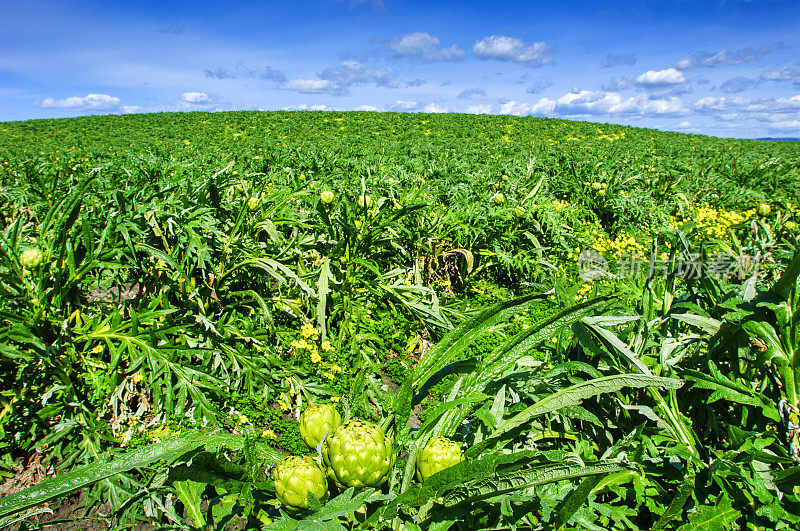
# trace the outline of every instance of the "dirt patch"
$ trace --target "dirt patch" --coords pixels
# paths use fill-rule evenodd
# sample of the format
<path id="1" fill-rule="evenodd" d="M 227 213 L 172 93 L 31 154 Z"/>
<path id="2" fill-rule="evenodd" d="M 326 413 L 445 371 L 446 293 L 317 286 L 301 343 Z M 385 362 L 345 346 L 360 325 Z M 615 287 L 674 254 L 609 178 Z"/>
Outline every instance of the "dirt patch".
<path id="1" fill-rule="evenodd" d="M 86 293 L 86 298 L 88 303 L 104 303 L 121 302 L 136 299 L 141 290 L 141 285 L 137 283 L 129 283 L 119 286 L 112 286 L 106 289 L 98 287 L 91 290 Z"/>
<path id="2" fill-rule="evenodd" d="M 423 425 L 419 415 L 424 412 L 426 408 L 423 404 L 418 404 L 413 410 L 407 423 L 407 427 L 414 429 L 419 428 Z M 382 368 L 381 373 L 381 378 L 382 384 L 386 386 L 388 394 L 394 394 L 399 390 L 399 385 L 393 381 L 391 377 Z"/>
<path id="3" fill-rule="evenodd" d="M 13 477 L 9 478 L 0 485 L 0 497 L 4 497 L 23 490 L 40 482 L 51 477 L 55 477 L 55 472 L 53 466 L 42 463 L 42 456 L 39 452 L 35 452 L 23 465 L 23 458 L 17 459 L 15 465 L 12 466 Z"/>

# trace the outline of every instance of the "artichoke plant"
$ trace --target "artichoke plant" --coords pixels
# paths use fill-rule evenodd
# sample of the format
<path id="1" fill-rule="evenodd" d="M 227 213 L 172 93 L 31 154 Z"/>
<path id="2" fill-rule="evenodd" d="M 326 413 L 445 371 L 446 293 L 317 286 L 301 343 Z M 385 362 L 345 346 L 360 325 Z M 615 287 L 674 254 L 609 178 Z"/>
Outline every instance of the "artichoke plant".
<path id="1" fill-rule="evenodd" d="M 288 456 L 273 469 L 272 476 L 274 480 L 277 497 L 286 508 L 297 510 L 309 508 L 307 494 L 309 491 L 320 500 L 324 500 L 328 493 L 328 487 L 326 475 L 314 459 L 308 456 Z"/>
<path id="2" fill-rule="evenodd" d="M 300 431 L 302 439 L 308 447 L 314 449 L 322 438 L 327 434 L 332 433 L 334 429 L 341 425 L 342 421 L 340 414 L 331 404 L 321 404 L 308 407 L 300 416 Z"/>
<path id="3" fill-rule="evenodd" d="M 391 439 L 377 426 L 371 423 L 356 419 L 339 426 L 331 432 L 323 450 L 324 463 L 329 468 L 328 476 L 341 486 L 358 488 L 377 487 L 384 483 L 395 462 L 396 457 Z"/>
<path id="4" fill-rule="evenodd" d="M 40 266 L 43 260 L 43 254 L 40 250 L 35 248 L 31 248 L 26 250 L 22 252 L 19 259 L 21 264 L 27 269 L 34 269 Z"/>
<path id="5" fill-rule="evenodd" d="M 424 482 L 431 476 L 442 470 L 446 469 L 462 461 L 463 455 L 460 446 L 446 437 L 439 436 L 431 439 L 428 443 L 417 455 L 416 462 L 418 479 Z"/>
<path id="6" fill-rule="evenodd" d="M 320 193 L 320 199 L 323 204 L 327 206 L 331 205 L 333 202 L 335 197 L 333 192 L 329 190 L 325 190 Z"/>

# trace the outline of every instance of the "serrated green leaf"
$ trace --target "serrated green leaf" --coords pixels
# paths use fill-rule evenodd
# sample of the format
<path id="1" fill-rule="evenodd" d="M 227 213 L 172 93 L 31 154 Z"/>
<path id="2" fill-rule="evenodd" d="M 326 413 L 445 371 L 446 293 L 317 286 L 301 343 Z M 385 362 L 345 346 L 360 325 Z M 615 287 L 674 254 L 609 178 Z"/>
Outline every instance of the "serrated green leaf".
<path id="1" fill-rule="evenodd" d="M 633 374 L 611 375 L 579 383 L 557 392 L 541 400 L 504 422 L 491 434 L 490 438 L 479 445 L 474 446 L 467 451 L 468 456 L 478 455 L 490 443 L 505 433 L 518 427 L 543 414 L 550 413 L 571 405 L 576 405 L 587 398 L 601 394 L 614 392 L 627 387 L 660 387 L 668 389 L 676 389 L 683 385 L 683 381 L 675 379 L 634 373 Z"/>
<path id="2" fill-rule="evenodd" d="M 109 460 L 99 460 L 28 488 L 0 499 L 0 517 L 27 509 L 59 496 L 63 496 L 81 488 L 106 478 L 134 468 L 147 466 L 157 461 L 174 459 L 178 456 L 203 445 L 212 435 L 196 432 L 191 432 L 186 434 L 127 453 L 115 457 Z"/>
<path id="3" fill-rule="evenodd" d="M 723 495 L 721 499 L 717 504 L 712 506 L 704 505 L 699 506 L 695 512 L 689 516 L 689 522 L 678 528 L 678 531 L 720 531 L 739 528 L 734 525 L 736 521 L 742 514 L 732 507 L 731 501 L 727 496 Z"/>

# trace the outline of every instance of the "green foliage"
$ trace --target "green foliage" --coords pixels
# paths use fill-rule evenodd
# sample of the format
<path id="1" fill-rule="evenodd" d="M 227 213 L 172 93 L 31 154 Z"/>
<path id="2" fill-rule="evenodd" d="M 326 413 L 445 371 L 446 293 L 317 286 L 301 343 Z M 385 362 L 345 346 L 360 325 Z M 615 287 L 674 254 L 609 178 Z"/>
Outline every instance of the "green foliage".
<path id="1" fill-rule="evenodd" d="M 0 502 L 4 523 L 32 515 L 45 500 L 83 489 L 86 508 L 107 502 L 113 524 L 130 527 L 143 520 L 162 526 L 224 529 L 229 523 L 251 528 L 646 528 L 795 528 L 800 522 L 798 482 L 798 353 L 800 152 L 795 144 L 727 140 L 608 125 L 505 116 L 340 113 L 236 112 L 93 117 L 0 124 L 0 366 L 7 377 L 0 385 L 0 474 L 33 454 L 56 467 L 60 476 Z M 393 434 L 399 451 L 386 485 L 379 490 L 333 492 L 326 503 L 310 498 L 308 511 L 287 513 L 278 508 L 266 469 L 283 455 L 309 453 L 298 432 L 299 412 L 312 403 L 338 403 L 343 416 L 376 422 Z M 437 435 L 460 443 L 469 459 L 419 483 L 414 475 L 416 453 Z M 634 255 L 659 262 L 630 276 L 577 277 L 589 249 L 618 270 Z M 718 256 L 758 259 L 758 268 L 692 276 L 684 268 L 688 260 L 710 263 Z"/>

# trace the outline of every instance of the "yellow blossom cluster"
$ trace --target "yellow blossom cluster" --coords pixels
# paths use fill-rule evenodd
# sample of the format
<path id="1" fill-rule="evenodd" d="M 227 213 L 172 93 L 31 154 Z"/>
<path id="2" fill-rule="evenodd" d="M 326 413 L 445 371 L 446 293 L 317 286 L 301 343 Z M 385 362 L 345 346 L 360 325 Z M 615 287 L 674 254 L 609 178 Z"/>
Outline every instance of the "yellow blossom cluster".
<path id="1" fill-rule="evenodd" d="M 329 371 L 322 372 L 321 375 L 325 378 L 329 380 L 334 380 L 336 376 L 335 375 L 343 371 L 342 370 L 338 365 L 332 365 Z"/>
<path id="2" fill-rule="evenodd" d="M 552 204 L 556 211 L 561 211 L 568 207 L 570 205 L 568 202 L 555 199 Z"/>
<path id="3" fill-rule="evenodd" d="M 748 210 L 741 212 L 728 211 L 721 209 L 717 209 L 707 203 L 694 204 L 694 211 L 693 218 L 696 222 L 703 230 L 703 234 L 707 237 L 718 239 L 726 238 L 729 228 L 750 218 L 754 215 L 755 210 Z"/>
<path id="4" fill-rule="evenodd" d="M 592 287 L 590 283 L 585 283 L 580 286 L 577 291 L 575 295 L 575 300 L 579 302 L 586 300 L 588 293 L 592 291 Z"/>
<path id="5" fill-rule="evenodd" d="M 311 338 L 314 342 L 319 338 L 319 332 L 314 325 L 307 321 L 301 328 L 301 333 L 304 339 L 308 339 Z"/>
<path id="6" fill-rule="evenodd" d="M 611 252 L 614 258 L 618 258 L 622 254 L 637 255 L 645 253 L 647 249 L 644 245 L 637 241 L 633 236 L 626 234 L 619 234 L 615 240 L 609 240 L 606 242 L 601 242 L 602 245 L 597 250 L 602 253 L 607 252 Z"/>
<path id="7" fill-rule="evenodd" d="M 612 240 L 597 221 L 584 221 L 582 222 L 586 227 L 586 235 L 588 238 L 588 247 L 604 255 L 610 253 L 614 258 L 618 258 L 622 254 L 629 254 L 633 255 L 646 253 L 648 247 L 641 243 L 633 236 L 629 234 L 621 234 Z M 580 253 L 577 248 L 571 257 L 577 259 Z"/>
<path id="8" fill-rule="evenodd" d="M 309 321 L 300 328 L 301 339 L 296 339 L 291 341 L 290 345 L 296 354 L 300 354 L 307 353 L 311 362 L 315 364 L 322 364 L 319 368 L 319 370 L 325 370 L 319 374 L 329 380 L 334 380 L 338 374 L 344 371 L 340 366 L 334 364 L 329 366 L 323 363 L 322 353 L 334 351 L 333 345 L 327 339 L 318 344 L 319 338 L 319 331 Z"/>
<path id="9" fill-rule="evenodd" d="M 596 139 L 601 140 L 607 140 L 612 141 L 619 140 L 625 137 L 625 132 L 620 132 L 622 133 L 614 134 L 602 134 L 596 137 Z"/>

